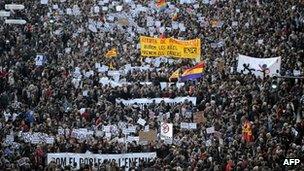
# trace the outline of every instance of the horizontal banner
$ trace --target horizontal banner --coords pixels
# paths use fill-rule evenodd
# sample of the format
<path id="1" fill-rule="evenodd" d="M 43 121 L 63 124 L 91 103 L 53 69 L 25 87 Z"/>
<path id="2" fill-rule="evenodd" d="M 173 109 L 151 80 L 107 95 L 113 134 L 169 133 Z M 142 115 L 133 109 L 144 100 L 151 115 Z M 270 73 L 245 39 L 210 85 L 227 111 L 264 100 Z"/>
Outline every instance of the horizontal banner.
<path id="1" fill-rule="evenodd" d="M 195 59 L 199 57 L 200 57 L 201 51 L 201 44 L 200 39 L 184 40 L 180 40 L 172 38 L 156 38 L 141 36 L 140 39 L 141 56 L 154 57 L 163 56 L 179 58 L 184 58 Z"/>
<path id="2" fill-rule="evenodd" d="M 237 72 L 246 74 L 251 73 L 257 76 L 261 76 L 261 77 L 269 75 L 270 76 L 274 76 L 280 73 L 281 65 L 281 57 L 265 58 L 257 58 L 243 55 L 239 55 L 238 57 L 238 61 Z"/>
<path id="3" fill-rule="evenodd" d="M 58 164 L 64 167 L 69 165 L 73 166 L 74 163 L 78 164 L 77 165 L 77 169 L 79 169 L 81 164 L 88 164 L 93 163 L 93 165 L 97 164 L 99 166 L 106 161 L 115 161 L 118 165 L 120 167 L 126 166 L 126 171 L 131 166 L 133 162 L 136 162 L 137 166 L 138 166 L 140 162 L 153 160 L 156 156 L 156 152 L 152 152 L 150 153 L 136 153 L 114 154 L 104 154 L 76 153 L 48 153 L 47 156 L 47 164 L 48 164 L 52 161 L 56 162 L 56 164 Z"/>
<path id="4" fill-rule="evenodd" d="M 196 106 L 196 97 L 177 97 L 175 98 L 154 98 L 150 99 L 146 98 L 140 98 L 127 100 L 121 99 L 116 99 L 116 103 L 121 103 L 121 102 L 125 105 L 132 105 L 136 103 L 141 106 L 148 104 L 154 103 L 153 102 L 154 100 L 157 104 L 162 102 L 160 101 L 165 101 L 163 102 L 171 104 L 181 103 L 185 102 L 187 100 L 192 102 L 194 106 L 195 104 Z"/>

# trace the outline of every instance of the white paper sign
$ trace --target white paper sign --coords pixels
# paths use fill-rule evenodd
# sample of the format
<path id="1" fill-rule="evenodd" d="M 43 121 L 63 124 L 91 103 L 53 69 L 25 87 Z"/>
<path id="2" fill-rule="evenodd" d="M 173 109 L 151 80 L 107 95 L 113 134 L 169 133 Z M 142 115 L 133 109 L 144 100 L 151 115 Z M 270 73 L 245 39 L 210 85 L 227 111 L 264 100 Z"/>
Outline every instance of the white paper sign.
<path id="1" fill-rule="evenodd" d="M 44 56 L 42 55 L 37 55 L 35 59 L 36 65 L 37 66 L 42 66 L 44 61 Z"/>
<path id="2" fill-rule="evenodd" d="M 40 0 L 41 4 L 46 5 L 48 4 L 48 0 L 41 0 L 41 2 Z"/>
<path id="3" fill-rule="evenodd" d="M 215 130 L 213 126 L 206 129 L 207 134 L 211 134 L 215 132 Z"/>
<path id="4" fill-rule="evenodd" d="M 165 143 L 172 144 L 173 138 L 173 124 L 169 123 L 166 123 L 162 122 L 161 125 L 160 138 L 163 140 L 165 140 Z"/>
<path id="5" fill-rule="evenodd" d="M 143 126 L 145 126 L 146 122 L 144 119 L 140 118 L 139 118 L 137 122 L 139 124 Z"/>

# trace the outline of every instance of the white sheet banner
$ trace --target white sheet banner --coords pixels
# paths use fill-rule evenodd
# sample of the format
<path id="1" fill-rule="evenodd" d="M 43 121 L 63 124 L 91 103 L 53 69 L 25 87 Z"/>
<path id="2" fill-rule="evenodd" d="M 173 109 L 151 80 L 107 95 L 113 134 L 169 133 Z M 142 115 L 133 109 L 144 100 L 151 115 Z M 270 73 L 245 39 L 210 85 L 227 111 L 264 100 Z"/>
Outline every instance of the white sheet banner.
<path id="1" fill-rule="evenodd" d="M 166 103 L 173 104 L 182 103 L 186 101 L 190 101 L 194 104 L 192 105 L 196 105 L 196 97 L 178 97 L 174 98 L 155 98 L 151 99 L 145 98 L 140 98 L 127 100 L 121 99 L 116 99 L 116 103 L 121 103 L 121 102 L 125 105 L 132 105 L 136 103 L 141 106 L 148 104 L 154 103 L 153 102 L 154 100 L 156 104 L 161 103 L 159 102 L 164 101 Z"/>
<path id="2" fill-rule="evenodd" d="M 91 163 L 100 165 L 105 161 L 113 160 L 117 163 L 119 167 L 125 166 L 127 168 L 124 170 L 128 170 L 133 162 L 137 162 L 136 163 L 138 167 L 140 160 L 149 161 L 153 160 L 156 156 L 156 152 L 152 152 L 150 153 L 135 153 L 115 154 L 91 154 L 83 153 L 85 154 L 79 153 L 48 153 L 47 156 L 47 163 L 48 165 L 51 161 L 55 161 L 57 165 L 58 164 L 64 167 L 65 166 L 71 165 L 72 167 L 73 163 L 77 163 L 77 169 L 79 169 L 80 164 L 89 164 Z"/>
<path id="3" fill-rule="evenodd" d="M 266 75 L 273 76 L 277 74 L 277 71 L 280 71 L 281 67 L 281 57 L 267 58 L 257 58 L 243 55 L 239 55 L 238 57 L 238 61 L 237 72 L 242 72 L 245 74 L 251 72 L 257 76 L 263 76 L 263 72 L 265 72 Z"/>

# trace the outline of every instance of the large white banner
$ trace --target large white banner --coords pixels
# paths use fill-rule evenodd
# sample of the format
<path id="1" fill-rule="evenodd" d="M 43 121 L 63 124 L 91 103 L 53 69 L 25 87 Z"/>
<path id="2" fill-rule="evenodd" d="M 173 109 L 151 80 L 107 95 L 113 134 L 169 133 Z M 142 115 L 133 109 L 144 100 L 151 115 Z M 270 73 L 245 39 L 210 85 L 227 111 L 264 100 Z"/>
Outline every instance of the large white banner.
<path id="1" fill-rule="evenodd" d="M 162 122 L 161 125 L 161 129 L 160 133 L 161 132 L 160 137 L 163 141 L 164 139 L 167 144 L 172 144 L 173 140 L 173 124 L 171 123 L 166 123 Z"/>
<path id="2" fill-rule="evenodd" d="M 121 102 L 125 105 L 132 105 L 136 103 L 141 106 L 148 104 L 154 103 L 153 102 L 154 100 L 156 104 L 160 103 L 161 101 L 165 101 L 163 102 L 171 104 L 182 103 L 186 101 L 186 100 L 191 101 L 193 105 L 196 105 L 196 97 L 177 97 L 175 98 L 154 98 L 150 99 L 146 98 L 140 98 L 127 100 L 121 99 L 116 99 L 116 103 L 120 103 Z"/>
<path id="3" fill-rule="evenodd" d="M 237 72 L 242 72 L 245 74 L 251 72 L 257 76 L 263 76 L 263 72 L 265 72 L 266 75 L 273 76 L 277 74 L 277 71 L 280 71 L 281 65 L 281 57 L 267 58 L 257 58 L 243 55 L 239 55 L 238 57 L 238 61 Z"/>
<path id="4" fill-rule="evenodd" d="M 132 162 L 136 162 L 137 165 L 139 165 L 140 160 L 148 161 L 152 160 L 157 157 L 156 156 L 156 152 L 153 152 L 149 153 L 135 153 L 115 154 L 98 154 L 78 153 L 48 153 L 47 156 L 47 163 L 48 165 L 51 161 L 55 161 L 58 164 L 64 167 L 69 165 L 73 166 L 74 163 L 77 163 L 77 169 L 79 169 L 80 164 L 88 164 L 93 163 L 93 166 L 96 162 L 99 166 L 100 165 L 105 161 L 112 161 L 114 160 L 120 167 L 125 166 L 126 170 L 130 167 Z"/>

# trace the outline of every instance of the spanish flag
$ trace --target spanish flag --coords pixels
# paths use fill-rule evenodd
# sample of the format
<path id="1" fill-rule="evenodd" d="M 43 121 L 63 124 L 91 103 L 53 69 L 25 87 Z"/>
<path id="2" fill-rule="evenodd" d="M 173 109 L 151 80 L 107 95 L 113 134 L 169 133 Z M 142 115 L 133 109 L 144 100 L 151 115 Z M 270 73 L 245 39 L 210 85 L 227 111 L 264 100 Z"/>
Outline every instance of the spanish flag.
<path id="1" fill-rule="evenodd" d="M 246 121 L 245 122 L 242 129 L 242 139 L 246 141 L 247 142 L 252 142 L 253 140 L 252 130 L 252 126 L 250 122 L 248 120 Z"/>
<path id="2" fill-rule="evenodd" d="M 166 0 L 156 0 L 156 6 L 159 8 L 163 8 L 167 5 Z"/>
<path id="3" fill-rule="evenodd" d="M 108 58 L 116 57 L 117 56 L 117 52 L 116 48 L 112 48 L 111 50 L 107 52 L 105 56 Z"/>
<path id="4" fill-rule="evenodd" d="M 180 68 L 178 69 L 172 73 L 172 74 L 169 78 L 170 83 L 172 80 L 178 80 L 178 79 L 180 75 Z"/>
<path id="5" fill-rule="evenodd" d="M 205 63 L 203 62 L 201 62 L 199 63 L 193 67 L 185 70 L 181 76 L 181 81 L 185 81 L 198 79 L 198 78 L 202 77 L 202 74 L 205 68 Z"/>

